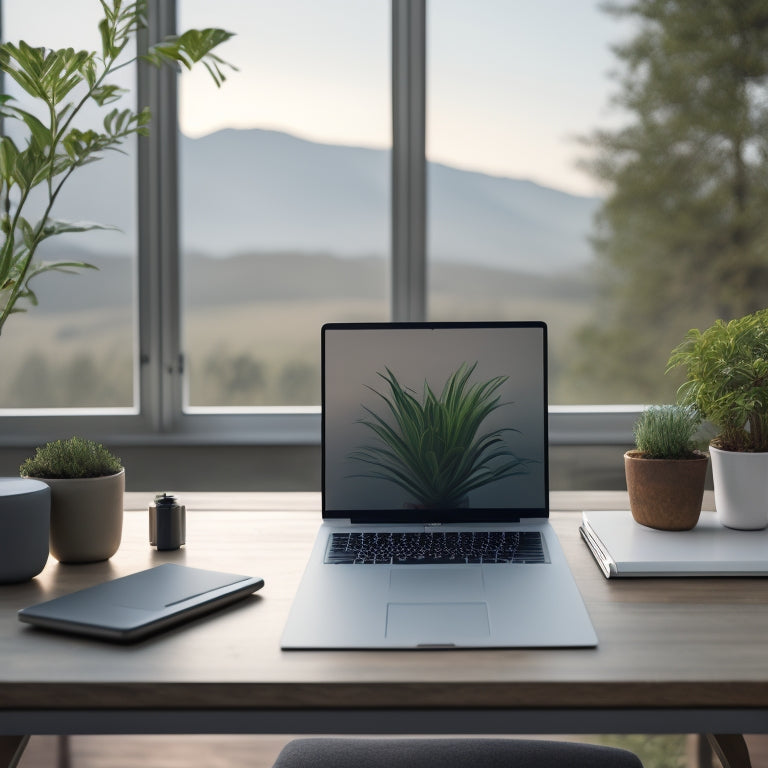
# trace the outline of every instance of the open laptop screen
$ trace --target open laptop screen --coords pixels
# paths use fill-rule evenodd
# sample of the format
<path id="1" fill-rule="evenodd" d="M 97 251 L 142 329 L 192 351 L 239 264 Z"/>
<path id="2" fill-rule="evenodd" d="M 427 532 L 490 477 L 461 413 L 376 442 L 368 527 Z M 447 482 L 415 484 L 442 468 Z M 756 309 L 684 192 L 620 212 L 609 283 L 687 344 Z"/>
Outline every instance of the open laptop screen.
<path id="1" fill-rule="evenodd" d="M 327 324 L 322 331 L 323 391 L 323 516 L 375 522 L 515 521 L 521 517 L 546 517 L 548 513 L 547 384 L 546 326 L 540 322 L 501 322 L 497 323 Z"/>

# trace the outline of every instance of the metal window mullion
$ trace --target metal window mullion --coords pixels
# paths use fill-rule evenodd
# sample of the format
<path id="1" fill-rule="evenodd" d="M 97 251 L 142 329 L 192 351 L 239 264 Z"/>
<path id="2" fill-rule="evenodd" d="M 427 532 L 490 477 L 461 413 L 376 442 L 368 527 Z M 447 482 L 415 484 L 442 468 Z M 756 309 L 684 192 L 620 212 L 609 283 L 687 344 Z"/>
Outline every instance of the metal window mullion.
<path id="1" fill-rule="evenodd" d="M 425 148 L 426 116 L 426 0 L 392 0 L 392 110 L 393 132 L 392 165 L 392 319 L 396 321 L 418 321 L 426 319 L 426 154 Z"/>
<path id="2" fill-rule="evenodd" d="M 139 107 L 149 106 L 152 116 L 149 136 L 141 137 L 139 153 L 139 281 L 140 337 L 142 368 L 142 407 L 150 414 L 153 427 L 158 431 L 172 431 L 179 422 L 182 405 L 182 366 L 180 332 L 180 281 L 178 221 L 177 94 L 177 71 L 169 65 L 159 69 L 140 62 L 138 78 Z M 156 0 L 147 4 L 147 29 L 141 31 L 139 37 L 140 53 L 149 45 L 176 31 L 176 0 Z"/>

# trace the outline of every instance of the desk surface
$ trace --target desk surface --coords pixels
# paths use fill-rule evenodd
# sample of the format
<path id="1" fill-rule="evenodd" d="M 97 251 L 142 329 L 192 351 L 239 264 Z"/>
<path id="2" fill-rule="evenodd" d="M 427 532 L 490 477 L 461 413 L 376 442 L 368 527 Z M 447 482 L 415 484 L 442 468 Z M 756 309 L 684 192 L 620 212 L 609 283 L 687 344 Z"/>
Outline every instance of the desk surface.
<path id="1" fill-rule="evenodd" d="M 528 718 L 509 725 L 511 731 L 593 732 L 622 729 L 626 722 L 609 720 L 618 713 L 651 714 L 647 726 L 660 733 L 666 730 L 768 732 L 768 579 L 698 579 L 606 581 L 578 535 L 579 509 L 626 507 L 623 492 L 552 493 L 552 520 L 600 638 L 596 650 L 463 650 L 372 652 L 280 651 L 279 640 L 289 606 L 307 560 L 319 522 L 319 494 L 180 494 L 187 507 L 187 547 L 176 552 L 158 553 L 148 545 L 147 510 L 151 494 L 127 493 L 123 545 L 109 562 L 86 565 L 60 565 L 51 558 L 41 576 L 24 585 L 0 587 L 0 732 L 15 732 L 26 713 L 28 732 L 59 732 L 33 713 L 80 716 L 79 732 L 134 730 L 129 714 L 172 711 L 179 715 L 227 711 L 250 716 L 249 724 L 211 725 L 210 730 L 309 730 L 310 720 L 296 719 L 276 728 L 274 714 L 328 716 L 344 712 L 429 711 L 440 715 L 479 713 L 489 732 L 494 727 L 489 715 L 497 711 L 535 712 L 541 727 Z M 167 561 L 264 577 L 266 585 L 260 593 L 238 604 L 135 645 L 122 646 L 39 631 L 18 622 L 15 613 L 21 607 Z M 659 713 L 692 713 L 699 721 L 678 718 L 672 726 Z M 98 726 L 98 715 L 121 712 L 126 719 Z M 258 721 L 255 712 L 269 713 L 273 720 Z M 314 731 L 330 729 L 315 719 Z"/>

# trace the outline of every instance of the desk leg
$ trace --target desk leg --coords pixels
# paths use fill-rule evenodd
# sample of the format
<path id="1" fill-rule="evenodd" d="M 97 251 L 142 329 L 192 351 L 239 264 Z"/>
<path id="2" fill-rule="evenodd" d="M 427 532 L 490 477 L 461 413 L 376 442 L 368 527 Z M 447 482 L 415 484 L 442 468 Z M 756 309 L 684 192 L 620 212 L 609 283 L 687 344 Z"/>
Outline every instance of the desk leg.
<path id="1" fill-rule="evenodd" d="M 0 767 L 15 768 L 18 764 L 20 759 L 29 740 L 29 736 L 18 736 L 6 735 L 0 737 Z"/>
<path id="2" fill-rule="evenodd" d="M 707 734 L 707 738 L 714 752 L 722 763 L 723 768 L 752 768 L 752 766 L 747 746 L 743 736 L 739 734 Z"/>
<path id="3" fill-rule="evenodd" d="M 57 738 L 57 768 L 71 768 L 70 739 L 69 735 L 59 735 Z"/>

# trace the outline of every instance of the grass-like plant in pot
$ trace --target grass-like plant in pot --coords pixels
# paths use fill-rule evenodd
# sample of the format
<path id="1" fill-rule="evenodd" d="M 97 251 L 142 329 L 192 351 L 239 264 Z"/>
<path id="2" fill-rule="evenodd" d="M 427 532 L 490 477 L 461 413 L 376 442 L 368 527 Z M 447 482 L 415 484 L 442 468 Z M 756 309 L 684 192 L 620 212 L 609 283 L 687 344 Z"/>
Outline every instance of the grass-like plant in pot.
<path id="1" fill-rule="evenodd" d="M 68 222 L 52 218 L 53 209 L 66 183 L 78 169 L 100 159 L 107 150 L 118 150 L 130 135 L 149 133 L 150 112 L 112 107 L 126 92 L 110 80 L 114 73 L 136 60 L 128 54 L 130 42 L 145 23 L 147 1 L 99 0 L 105 15 L 99 24 L 102 51 L 94 52 L 65 48 L 53 50 L 21 41 L 0 43 L 0 70 L 23 91 L 23 102 L 6 93 L 0 94 L 0 113 L 7 126 L 23 133 L 23 143 L 6 134 L 0 137 L 0 202 L 3 208 L 0 218 L 2 238 L 0 249 L 0 334 L 11 313 L 26 311 L 23 301 L 33 306 L 37 300 L 29 281 L 48 271 L 70 271 L 91 266 L 81 262 L 44 262 L 34 259 L 40 245 L 52 236 L 105 228 L 98 224 Z M 232 34 L 217 28 L 199 30 L 191 29 L 152 46 L 142 60 L 157 66 L 180 63 L 189 68 L 199 61 L 208 69 L 217 85 L 225 79 L 221 68 L 228 65 L 211 52 Z M 101 125 L 77 125 L 79 118 L 93 108 L 102 109 Z"/>
<path id="2" fill-rule="evenodd" d="M 408 505 L 421 508 L 456 508 L 467 505 L 469 492 L 494 482 L 525 472 L 528 460 L 515 456 L 503 439 L 503 431 L 516 431 L 509 428 L 493 428 L 483 432 L 481 428 L 487 417 L 503 405 L 498 392 L 508 377 L 500 376 L 469 384 L 477 364 L 463 363 L 446 381 L 438 396 L 425 379 L 421 401 L 401 383 L 390 369 L 378 374 L 387 384 L 387 392 L 371 389 L 385 405 L 385 417 L 365 406 L 367 417 L 360 420 L 379 440 L 352 452 L 349 457 L 372 468 L 358 476 L 381 479 L 396 484 L 407 493 Z"/>
<path id="3" fill-rule="evenodd" d="M 720 319 L 705 330 L 691 329 L 681 344 L 673 350 L 668 363 L 668 370 L 681 367 L 685 370 L 686 378 L 679 391 L 680 401 L 694 405 L 715 428 L 717 433 L 710 446 L 717 514 L 722 524 L 738 529 L 759 529 L 768 526 L 768 310 L 761 310 L 727 322 Z"/>
<path id="4" fill-rule="evenodd" d="M 20 474 L 24 477 L 36 478 L 48 484 L 51 490 L 50 549 L 52 555 L 61 562 L 70 563 L 92 562 L 108 559 L 119 549 L 122 533 L 125 472 L 120 460 L 101 444 L 79 437 L 72 438 L 54 441 L 37 448 L 35 454 L 21 465 Z"/>
<path id="5" fill-rule="evenodd" d="M 624 454 L 626 481 L 632 515 L 638 523 L 661 530 L 688 530 L 696 526 L 701 512 L 708 457 L 697 449 L 696 434 L 703 418 L 694 405 L 653 405 L 641 413 L 634 426 L 633 432 L 636 448 Z"/>

